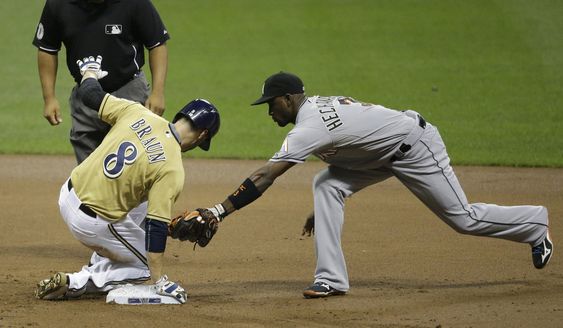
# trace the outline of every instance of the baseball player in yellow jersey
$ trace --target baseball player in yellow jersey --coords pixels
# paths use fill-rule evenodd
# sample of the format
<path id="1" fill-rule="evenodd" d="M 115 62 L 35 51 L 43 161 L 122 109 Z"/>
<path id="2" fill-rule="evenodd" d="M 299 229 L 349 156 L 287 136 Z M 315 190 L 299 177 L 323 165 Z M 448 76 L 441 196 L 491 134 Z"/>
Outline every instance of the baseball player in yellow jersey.
<path id="1" fill-rule="evenodd" d="M 39 282 L 36 292 L 37 298 L 50 300 L 74 298 L 87 293 L 108 291 L 126 283 L 141 283 L 152 279 L 156 284 L 158 294 L 175 297 L 180 303 L 185 302 L 187 294 L 183 288 L 162 274 L 162 260 L 167 238 L 173 204 L 183 189 L 184 175 L 181 153 L 199 147 L 208 151 L 211 138 L 217 133 L 221 119 L 216 108 L 206 100 L 197 99 L 189 103 L 177 113 L 172 124 L 138 103 L 112 96 L 101 89 L 98 80 L 108 74 L 101 70 L 102 57 L 96 58 L 90 57 L 78 62 L 83 78 L 78 92 L 85 104 L 98 111 L 100 119 L 110 124 L 112 128 L 99 147 L 83 162 L 72 171 L 70 177 L 61 188 L 59 200 L 61 215 L 75 238 L 94 251 L 89 264 L 76 273 L 57 273 L 50 278 Z M 129 212 L 144 201 L 148 201 L 146 218 L 140 223 Z"/>

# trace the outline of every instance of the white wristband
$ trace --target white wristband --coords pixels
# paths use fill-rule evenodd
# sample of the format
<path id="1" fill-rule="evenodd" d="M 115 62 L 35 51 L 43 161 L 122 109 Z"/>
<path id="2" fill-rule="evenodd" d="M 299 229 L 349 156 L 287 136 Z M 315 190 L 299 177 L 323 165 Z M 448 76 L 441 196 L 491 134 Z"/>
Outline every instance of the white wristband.
<path id="1" fill-rule="evenodd" d="M 216 216 L 219 221 L 222 221 L 226 216 L 226 212 L 222 204 L 217 204 L 213 207 L 208 209 L 209 210 Z"/>

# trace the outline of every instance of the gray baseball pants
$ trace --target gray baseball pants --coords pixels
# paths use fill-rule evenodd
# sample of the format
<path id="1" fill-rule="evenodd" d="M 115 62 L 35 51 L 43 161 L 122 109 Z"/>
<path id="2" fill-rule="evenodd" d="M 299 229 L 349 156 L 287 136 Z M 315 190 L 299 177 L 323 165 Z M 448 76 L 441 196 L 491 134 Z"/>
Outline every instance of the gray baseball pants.
<path id="1" fill-rule="evenodd" d="M 315 275 L 315 282 L 323 282 L 340 291 L 348 291 L 349 281 L 344 257 L 341 246 L 341 236 L 344 219 L 344 200 L 356 192 L 370 185 L 383 181 L 392 176 L 396 177 L 434 213 L 457 232 L 470 235 L 500 238 L 523 243 L 528 243 L 534 246 L 540 243 L 547 234 L 548 216 L 546 208 L 542 206 L 502 206 L 480 203 L 469 204 L 453 170 L 443 141 L 437 129 L 428 123 L 421 137 L 403 157 L 378 169 L 370 170 L 351 170 L 330 166 L 317 174 L 313 182 L 315 225 L 315 237 L 317 264 Z"/>
<path id="2" fill-rule="evenodd" d="M 78 164 L 84 160 L 97 148 L 109 131 L 111 126 L 99 119 L 97 111 L 86 106 L 77 95 L 78 86 L 75 86 L 71 93 L 69 101 L 71 110 L 72 126 L 70 133 L 70 140 L 73 147 Z M 140 72 L 134 76 L 134 78 L 120 88 L 112 93 L 114 96 L 127 99 L 144 104 L 149 96 L 149 87 L 144 73 Z"/>

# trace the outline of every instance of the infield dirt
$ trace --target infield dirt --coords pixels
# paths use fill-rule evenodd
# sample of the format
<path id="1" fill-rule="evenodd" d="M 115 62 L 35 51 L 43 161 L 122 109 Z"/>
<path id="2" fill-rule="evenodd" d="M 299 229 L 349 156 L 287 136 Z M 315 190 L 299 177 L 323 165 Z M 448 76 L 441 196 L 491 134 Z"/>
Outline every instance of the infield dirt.
<path id="1" fill-rule="evenodd" d="M 165 273 L 188 289 L 190 297 L 187 304 L 180 306 L 123 306 L 106 304 L 104 297 L 58 302 L 36 300 L 33 295 L 35 283 L 57 271 L 76 271 L 89 260 L 90 251 L 73 239 L 60 216 L 57 203 L 60 188 L 75 164 L 73 156 L 0 156 L 2 226 L 0 230 L 2 253 L 0 281 L 0 327 L 192 327 L 330 327 L 563 327 L 563 265 L 559 253 L 563 232 L 563 170 L 538 168 L 454 167 L 470 202 L 485 202 L 505 205 L 534 204 L 546 206 L 550 213 L 551 232 L 555 245 L 554 258 L 545 270 L 535 270 L 532 265 L 529 245 L 457 234 L 437 218 L 394 178 L 359 192 L 347 201 L 343 241 L 352 287 L 348 295 L 325 299 L 305 300 L 300 292 L 313 281 L 315 260 L 313 239 L 300 236 L 302 225 L 312 206 L 311 182 L 315 173 L 325 166 L 321 162 L 312 162 L 297 166 L 281 177 L 258 201 L 228 217 L 209 246 L 193 251 L 191 244 L 170 240 L 165 257 Z M 176 212 L 218 203 L 253 171 L 262 165 L 264 161 L 210 160 L 188 160 L 184 161 L 187 179 L 184 191 L 176 205 Z"/>

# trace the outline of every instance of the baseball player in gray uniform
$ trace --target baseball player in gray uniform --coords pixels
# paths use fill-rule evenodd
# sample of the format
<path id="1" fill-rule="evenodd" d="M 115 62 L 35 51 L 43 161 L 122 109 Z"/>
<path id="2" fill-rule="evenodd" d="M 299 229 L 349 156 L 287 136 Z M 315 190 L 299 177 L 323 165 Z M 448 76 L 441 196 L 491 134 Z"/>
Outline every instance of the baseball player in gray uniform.
<path id="1" fill-rule="evenodd" d="M 258 198 L 273 183 L 275 179 L 297 163 L 302 163 L 312 154 L 330 165 L 318 173 L 313 181 L 314 201 L 314 223 L 317 264 L 314 283 L 303 291 L 305 298 L 322 297 L 345 294 L 349 288 L 349 281 L 344 257 L 341 246 L 341 235 L 344 218 L 344 202 L 346 198 L 368 186 L 395 176 L 431 210 L 448 225 L 459 233 L 500 238 L 531 245 L 533 264 L 539 270 L 549 263 L 553 250 L 548 230 L 548 212 L 544 206 L 502 206 L 480 203 L 469 203 L 452 168 L 444 143 L 436 127 L 425 121 L 421 115 L 411 110 L 399 111 L 368 103 L 359 102 L 350 97 L 334 96 L 328 97 L 320 96 L 306 97 L 301 79 L 293 74 L 281 72 L 268 77 L 263 87 L 262 96 L 251 105 L 268 103 L 270 116 L 281 127 L 293 122 L 294 127 L 287 135 L 279 151 L 263 166 L 250 175 L 235 192 L 221 203 L 209 208 L 220 220 Z"/>

